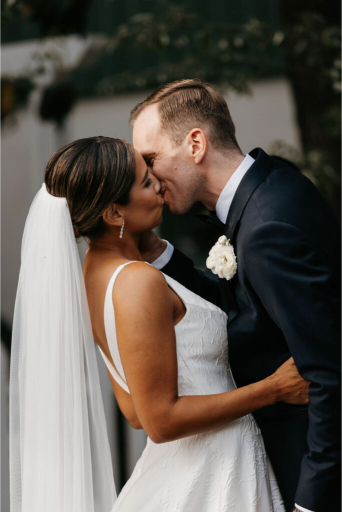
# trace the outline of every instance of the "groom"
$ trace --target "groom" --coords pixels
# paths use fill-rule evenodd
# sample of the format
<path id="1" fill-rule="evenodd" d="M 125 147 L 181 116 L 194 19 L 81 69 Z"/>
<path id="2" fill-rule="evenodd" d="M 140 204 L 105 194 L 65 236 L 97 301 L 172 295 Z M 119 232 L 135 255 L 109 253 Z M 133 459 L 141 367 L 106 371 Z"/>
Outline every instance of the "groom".
<path id="1" fill-rule="evenodd" d="M 287 161 L 271 157 L 258 147 L 245 156 L 241 151 L 235 137 L 235 128 L 225 100 L 212 86 L 197 80 L 181 80 L 161 87 L 133 110 L 131 116 L 134 146 L 140 151 L 150 169 L 160 181 L 165 202 L 173 214 L 184 214 L 199 200 L 210 212 L 207 221 L 218 227 L 218 236 L 225 235 L 233 245 L 237 261 L 237 272 L 231 280 L 221 279 L 214 281 L 195 269 L 191 260 L 152 233 L 147 234 L 143 249 L 145 259 L 196 293 L 227 311 L 230 362 L 237 385 L 244 386 L 267 377 L 292 355 L 302 377 L 310 382 L 310 406 L 303 406 L 280 403 L 257 411 L 254 415 L 262 432 L 267 452 L 274 468 L 287 511 L 338 512 L 340 508 L 339 495 L 339 439 L 340 371 L 339 286 L 340 282 L 339 227 L 329 207 L 312 183 Z"/>

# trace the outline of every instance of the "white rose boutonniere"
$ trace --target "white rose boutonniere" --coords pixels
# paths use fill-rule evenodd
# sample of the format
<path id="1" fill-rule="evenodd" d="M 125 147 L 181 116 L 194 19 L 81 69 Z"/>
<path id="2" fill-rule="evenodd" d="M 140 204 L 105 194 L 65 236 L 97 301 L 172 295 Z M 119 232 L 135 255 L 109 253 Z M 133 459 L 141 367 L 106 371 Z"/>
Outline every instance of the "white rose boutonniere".
<path id="1" fill-rule="evenodd" d="M 206 265 L 213 273 L 218 275 L 220 278 L 224 278 L 228 280 L 232 279 L 236 272 L 237 268 L 237 264 L 233 246 L 230 244 L 230 240 L 225 236 L 221 236 L 216 243 L 211 249 L 208 257 L 206 261 Z"/>

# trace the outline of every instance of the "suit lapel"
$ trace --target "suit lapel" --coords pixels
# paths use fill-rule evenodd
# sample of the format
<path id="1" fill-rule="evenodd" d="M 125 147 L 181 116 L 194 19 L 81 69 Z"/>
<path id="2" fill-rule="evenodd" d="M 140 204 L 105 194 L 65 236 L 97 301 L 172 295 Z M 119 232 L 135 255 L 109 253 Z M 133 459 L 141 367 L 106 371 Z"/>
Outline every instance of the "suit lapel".
<path id="1" fill-rule="evenodd" d="M 255 160 L 242 179 L 237 189 L 230 207 L 226 223 L 225 225 L 218 219 L 214 212 L 210 212 L 209 215 L 195 215 L 200 219 L 218 228 L 221 234 L 224 233 L 228 239 L 232 241 L 238 230 L 239 223 L 248 202 L 256 189 L 266 178 L 273 168 L 272 159 L 260 148 L 256 148 L 250 154 Z M 228 312 L 228 324 L 230 324 L 239 313 L 239 309 L 233 289 L 234 280 L 238 278 L 236 274 L 231 282 L 220 278 L 222 290 L 222 298 L 224 310 Z"/>
<path id="2" fill-rule="evenodd" d="M 235 194 L 231 205 L 229 211 L 225 227 L 225 234 L 228 239 L 233 239 L 234 235 L 237 230 L 238 226 L 244 210 L 254 191 L 267 176 L 271 171 L 273 167 L 271 158 L 260 148 L 255 148 L 250 154 L 255 160 L 255 161 L 245 174 L 238 187 Z"/>
<path id="3" fill-rule="evenodd" d="M 238 230 L 239 223 L 248 202 L 256 189 L 260 184 L 266 178 L 273 168 L 271 159 L 261 148 L 256 148 L 249 154 L 256 160 L 244 176 L 239 185 L 235 194 L 231 205 L 229 211 L 224 231 L 227 238 L 232 241 Z M 231 281 L 225 281 L 224 292 L 228 299 L 228 324 L 230 324 L 239 313 L 239 308 L 236 300 Z M 237 279 L 237 274 L 233 279 Z"/>

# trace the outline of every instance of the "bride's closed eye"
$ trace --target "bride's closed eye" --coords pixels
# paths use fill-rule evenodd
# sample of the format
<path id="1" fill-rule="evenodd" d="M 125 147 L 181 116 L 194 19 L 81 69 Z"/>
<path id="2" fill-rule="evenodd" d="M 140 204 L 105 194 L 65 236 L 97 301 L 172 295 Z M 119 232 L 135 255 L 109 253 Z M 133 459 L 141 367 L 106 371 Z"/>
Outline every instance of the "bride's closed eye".
<path id="1" fill-rule="evenodd" d="M 149 187 L 152 183 L 152 181 L 150 178 L 146 181 L 145 186 L 145 188 Z"/>

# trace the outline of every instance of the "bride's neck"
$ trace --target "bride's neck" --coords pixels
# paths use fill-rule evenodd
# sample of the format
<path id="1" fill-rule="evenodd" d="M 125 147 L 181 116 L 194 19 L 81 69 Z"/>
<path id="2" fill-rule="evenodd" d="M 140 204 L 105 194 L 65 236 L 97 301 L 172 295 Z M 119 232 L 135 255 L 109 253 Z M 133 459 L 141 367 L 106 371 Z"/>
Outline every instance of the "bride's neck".
<path id="1" fill-rule="evenodd" d="M 115 232 L 111 232 L 107 233 L 100 239 L 96 241 L 90 243 L 90 249 L 97 249 L 111 251 L 116 255 L 123 258 L 130 260 L 134 260 L 143 261 L 143 259 L 138 248 L 140 239 L 140 234 L 132 234 L 127 232 L 123 232 L 123 237 L 119 239 L 119 234 Z"/>

